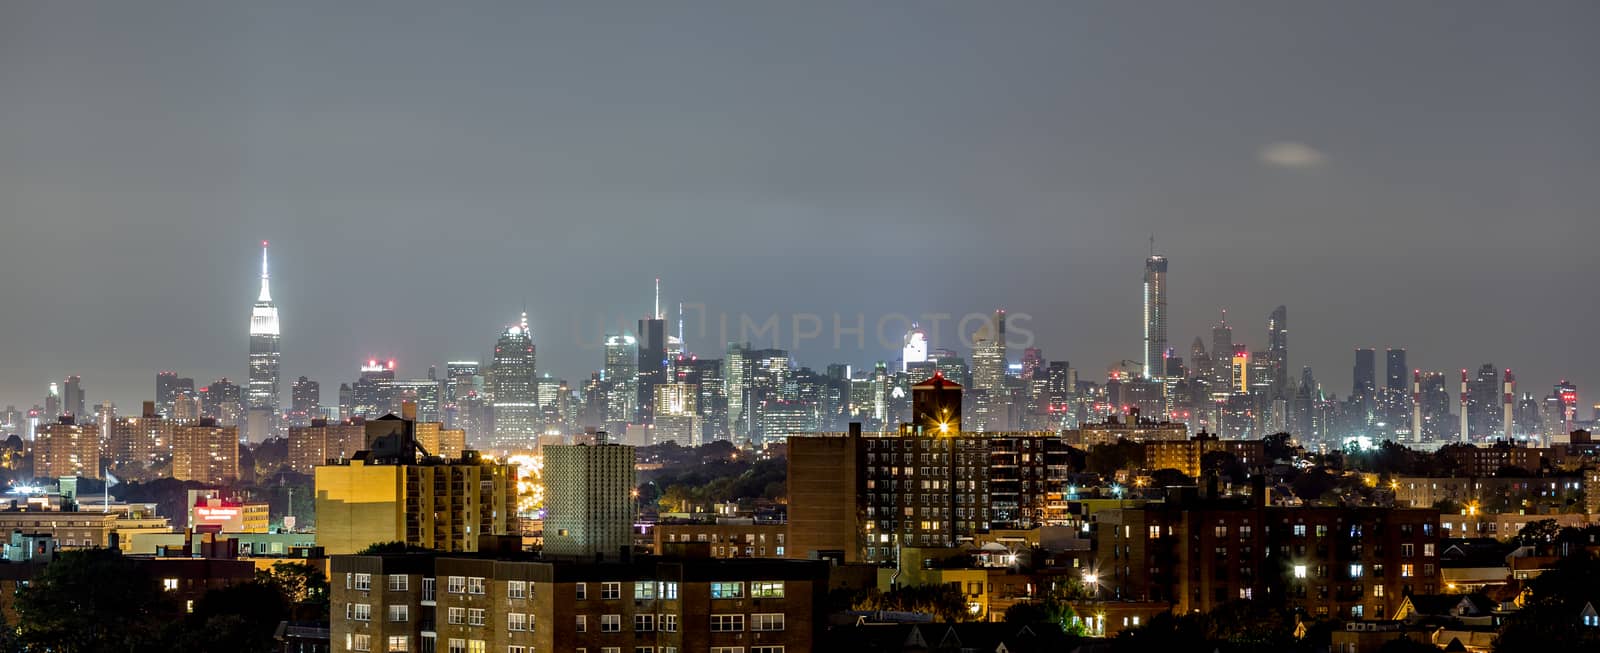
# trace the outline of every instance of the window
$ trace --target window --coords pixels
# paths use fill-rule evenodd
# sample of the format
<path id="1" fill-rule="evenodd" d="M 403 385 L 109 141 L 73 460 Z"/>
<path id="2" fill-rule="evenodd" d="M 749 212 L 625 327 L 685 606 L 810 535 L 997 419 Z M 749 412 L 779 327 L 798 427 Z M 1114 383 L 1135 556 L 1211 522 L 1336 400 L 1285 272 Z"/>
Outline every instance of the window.
<path id="1" fill-rule="evenodd" d="M 634 614 L 634 625 L 633 630 L 636 632 L 651 632 L 655 630 L 655 615 L 651 614 Z"/>
<path id="2" fill-rule="evenodd" d="M 409 605 L 390 605 L 388 613 L 388 621 L 398 623 L 409 622 Z"/>
<path id="3" fill-rule="evenodd" d="M 604 582 L 602 585 L 600 598 L 603 600 L 612 600 L 619 599 L 621 595 L 621 582 Z"/>
<path id="4" fill-rule="evenodd" d="M 1373 597 L 1380 598 L 1384 597 L 1384 586 L 1381 584 L 1377 584 L 1373 586 Z"/>
<path id="5" fill-rule="evenodd" d="M 1407 563 L 1401 565 L 1401 570 L 1400 577 L 1412 577 L 1414 574 L 1414 565 Z"/>
<path id="6" fill-rule="evenodd" d="M 608 633 L 621 632 L 621 614 L 605 614 L 601 616 L 601 632 Z"/>
<path id="7" fill-rule="evenodd" d="M 389 636 L 387 644 L 387 650 L 391 652 L 406 652 L 410 651 L 410 641 L 408 636 Z"/>
<path id="8" fill-rule="evenodd" d="M 1413 557 L 1414 551 L 1414 545 L 1409 543 L 1403 543 L 1401 546 L 1401 557 L 1406 558 Z"/>
<path id="9" fill-rule="evenodd" d="M 731 614 L 727 615 L 711 615 L 711 632 L 740 632 L 744 631 L 744 624 L 745 616 L 741 614 Z"/>
<path id="10" fill-rule="evenodd" d="M 349 603 L 347 606 L 347 612 L 346 619 L 356 621 L 370 621 L 370 604 Z"/>
<path id="11" fill-rule="evenodd" d="M 781 581 L 755 581 L 751 583 L 750 589 L 752 598 L 784 598 L 784 583 Z"/>
<path id="12" fill-rule="evenodd" d="M 347 646 L 352 651 L 370 651 L 370 635 L 364 634 L 349 634 L 347 640 Z"/>
<path id="13" fill-rule="evenodd" d="M 1304 537 L 1306 534 L 1306 528 L 1304 524 L 1295 524 L 1292 529 L 1293 535 L 1299 537 Z"/>
<path id="14" fill-rule="evenodd" d="M 1432 543 L 1424 543 L 1423 546 L 1423 557 L 1433 557 L 1435 550 L 1435 545 Z"/>
<path id="15" fill-rule="evenodd" d="M 768 614 L 755 614 L 751 615 L 751 631 L 780 631 L 784 630 L 785 622 L 785 615 L 782 613 L 772 613 Z"/>
<path id="16" fill-rule="evenodd" d="M 601 653 L 621 653 L 621 647 L 602 647 Z"/>
<path id="17" fill-rule="evenodd" d="M 654 653 L 654 647 L 646 646 L 636 646 L 634 649 L 634 653 Z"/>
<path id="18" fill-rule="evenodd" d="M 470 608 L 468 611 L 468 625 L 475 626 L 481 626 L 485 625 L 485 610 L 481 608 Z"/>
<path id="19" fill-rule="evenodd" d="M 743 598 L 743 592 L 744 586 L 742 582 L 715 582 L 711 584 L 711 599 L 732 599 Z"/>
<path id="20" fill-rule="evenodd" d="M 508 630 L 513 631 L 526 631 L 528 623 L 527 614 L 523 613 L 508 613 Z"/>
<path id="21" fill-rule="evenodd" d="M 659 617 L 660 630 L 664 632 L 677 632 L 678 628 L 678 619 L 677 615 L 669 614 L 661 614 Z"/>
<path id="22" fill-rule="evenodd" d="M 465 609 L 457 607 L 449 607 L 447 615 L 447 624 L 457 625 L 465 623 Z"/>
<path id="23" fill-rule="evenodd" d="M 1303 579 L 1307 578 L 1307 572 L 1308 570 L 1306 565 L 1301 564 L 1299 565 L 1294 565 L 1293 570 L 1294 579 Z"/>
<path id="24" fill-rule="evenodd" d="M 468 640 L 467 653 L 487 653 L 487 643 L 483 640 Z"/>
<path id="25" fill-rule="evenodd" d="M 780 645 L 766 645 L 764 646 L 755 646 L 751 648 L 751 653 L 784 653 L 784 646 Z"/>
<path id="26" fill-rule="evenodd" d="M 586 615 L 576 615 L 575 620 L 575 626 L 576 632 L 582 633 L 587 631 L 587 626 Z"/>
<path id="27" fill-rule="evenodd" d="M 508 581 L 507 586 L 507 597 L 510 599 L 523 599 L 527 597 L 527 583 L 524 581 Z"/>
<path id="28" fill-rule="evenodd" d="M 450 576 L 447 580 L 447 592 L 454 594 L 464 593 L 466 585 L 466 581 L 465 577 L 459 576 Z"/>
<path id="29" fill-rule="evenodd" d="M 466 641 L 463 639 L 450 639 L 448 642 L 448 653 L 466 653 Z"/>
<path id="30" fill-rule="evenodd" d="M 580 583 L 575 584 L 576 599 L 581 600 L 585 600 L 587 597 L 587 592 L 586 583 Z"/>
<path id="31" fill-rule="evenodd" d="M 659 598 L 666 600 L 674 600 L 678 599 L 678 582 L 661 582 L 659 588 Z"/>
<path id="32" fill-rule="evenodd" d="M 634 585 L 634 600 L 649 600 L 654 599 L 657 587 L 656 583 L 650 582 L 636 582 Z"/>
<path id="33" fill-rule="evenodd" d="M 1363 567 L 1361 564 L 1349 564 L 1349 577 L 1352 579 L 1358 579 L 1362 577 Z"/>
<path id="34" fill-rule="evenodd" d="M 177 578 L 164 578 L 162 582 L 163 584 L 163 589 L 167 591 L 176 591 L 179 586 L 179 582 Z"/>
<path id="35" fill-rule="evenodd" d="M 507 653 L 527 653 L 527 649 L 525 646 L 517 645 L 511 645 L 507 647 Z"/>
<path id="36" fill-rule="evenodd" d="M 426 602 L 435 600 L 436 582 L 436 578 L 424 578 L 423 580 L 421 600 Z"/>
<path id="37" fill-rule="evenodd" d="M 371 584 L 371 574 L 367 573 L 355 573 L 353 576 L 353 589 L 361 591 L 370 590 Z"/>
<path id="38" fill-rule="evenodd" d="M 743 647 L 710 647 L 710 653 L 744 653 Z"/>
<path id="39" fill-rule="evenodd" d="M 388 575 L 388 590 L 393 591 L 407 591 L 409 587 L 409 577 L 405 575 L 395 574 Z"/>
<path id="40" fill-rule="evenodd" d="M 486 593 L 485 588 L 485 579 L 482 577 L 469 577 L 467 580 L 466 590 L 468 594 L 473 594 L 482 595 Z"/>

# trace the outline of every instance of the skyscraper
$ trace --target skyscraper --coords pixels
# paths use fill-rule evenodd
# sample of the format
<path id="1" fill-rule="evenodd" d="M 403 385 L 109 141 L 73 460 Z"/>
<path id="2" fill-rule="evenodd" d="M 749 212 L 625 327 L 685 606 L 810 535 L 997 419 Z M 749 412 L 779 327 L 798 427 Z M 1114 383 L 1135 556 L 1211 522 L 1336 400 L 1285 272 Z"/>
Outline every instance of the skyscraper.
<path id="1" fill-rule="evenodd" d="M 636 396 L 635 401 L 639 422 L 645 424 L 651 423 L 654 404 L 654 389 L 656 385 L 667 382 L 667 358 L 664 314 L 660 311 L 660 280 L 656 279 L 655 311 L 651 316 L 638 321 L 638 355 Z"/>
<path id="2" fill-rule="evenodd" d="M 1402 348 L 1388 348 L 1386 352 L 1386 376 L 1385 391 L 1399 395 L 1407 393 L 1406 387 L 1409 376 L 1406 350 Z"/>
<path id="3" fill-rule="evenodd" d="M 1232 357 L 1235 350 L 1232 328 L 1228 326 L 1226 308 L 1222 312 L 1221 321 L 1212 328 L 1212 348 L 1211 352 L 1212 368 L 1212 386 L 1214 395 L 1225 395 L 1232 391 L 1233 383 L 1233 366 Z"/>
<path id="4" fill-rule="evenodd" d="M 536 354 L 526 316 L 523 312 L 518 323 L 507 327 L 496 343 L 490 379 L 493 399 L 494 430 L 492 444 L 498 450 L 530 449 L 534 447 L 539 429 L 539 413 L 537 397 Z"/>
<path id="5" fill-rule="evenodd" d="M 76 375 L 69 375 L 62 385 L 62 409 L 64 413 L 78 417 L 80 421 L 88 419 L 87 404 L 80 377 Z"/>
<path id="6" fill-rule="evenodd" d="M 605 418 L 606 430 L 622 434 L 627 424 L 633 421 L 637 413 L 638 353 L 638 342 L 631 334 L 607 335 L 605 342 L 605 357 L 601 375 L 605 396 Z"/>
<path id="7" fill-rule="evenodd" d="M 1371 348 L 1361 348 L 1355 350 L 1355 360 L 1353 368 L 1353 374 L 1352 397 L 1370 401 L 1376 395 L 1376 365 L 1375 350 Z"/>
<path id="8" fill-rule="evenodd" d="M 1168 263 L 1167 258 L 1152 254 L 1146 261 L 1143 286 L 1143 298 L 1144 354 L 1142 374 L 1147 379 L 1161 379 L 1165 373 L 1164 356 L 1167 349 L 1167 275 Z"/>
<path id="9" fill-rule="evenodd" d="M 300 376 L 292 385 L 291 407 L 290 416 L 292 426 L 307 426 L 313 418 L 320 417 L 320 386 L 318 382 L 311 380 L 304 376 Z"/>
<path id="10" fill-rule="evenodd" d="M 280 434 L 280 331 L 279 315 L 270 295 L 267 250 L 268 242 L 262 241 L 262 263 L 259 296 L 252 309 L 249 330 L 249 371 L 245 402 L 247 410 L 247 438 L 258 442 Z"/>
<path id="11" fill-rule="evenodd" d="M 1287 311 L 1285 306 L 1280 305 L 1270 313 L 1267 324 L 1268 338 L 1268 346 L 1267 353 L 1273 376 L 1271 385 L 1272 389 L 1271 399 L 1288 398 L 1288 369 L 1289 361 L 1287 339 Z"/>

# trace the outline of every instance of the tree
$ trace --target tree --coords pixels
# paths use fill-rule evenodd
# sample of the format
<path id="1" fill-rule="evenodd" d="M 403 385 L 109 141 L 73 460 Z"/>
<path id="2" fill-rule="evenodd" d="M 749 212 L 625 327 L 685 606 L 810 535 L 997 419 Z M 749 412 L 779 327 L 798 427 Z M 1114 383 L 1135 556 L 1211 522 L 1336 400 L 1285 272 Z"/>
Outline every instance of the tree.
<path id="1" fill-rule="evenodd" d="M 278 624 L 289 616 L 289 601 L 276 585 L 256 581 L 211 590 L 196 604 L 194 612 L 186 617 L 172 636 L 174 650 L 197 651 L 227 651 L 239 653 L 268 653 L 276 647 L 273 636 Z"/>
<path id="2" fill-rule="evenodd" d="M 1187 475 L 1176 469 L 1165 468 L 1151 471 L 1152 482 L 1155 487 L 1165 487 L 1194 485 L 1195 481 Z"/>
<path id="3" fill-rule="evenodd" d="M 1554 519 L 1545 519 L 1526 523 L 1513 539 L 1517 544 L 1527 546 L 1536 546 L 1554 542 L 1561 533 L 1562 529 Z"/>
<path id="4" fill-rule="evenodd" d="M 375 555 L 428 552 L 434 551 L 425 547 L 421 547 L 398 541 L 371 544 L 356 553 L 356 555 Z"/>
<path id="5" fill-rule="evenodd" d="M 1143 464 L 1144 458 L 1142 445 L 1119 438 L 1116 443 L 1094 445 L 1089 449 L 1086 460 L 1086 470 L 1103 476 L 1112 476 L 1118 471 L 1137 467 Z"/>
<path id="6" fill-rule="evenodd" d="M 165 616 L 174 612 L 169 598 L 154 578 L 113 549 L 92 549 L 62 552 L 28 585 L 18 592 L 16 607 L 18 618 L 17 630 L 22 650 L 58 653 L 88 653 L 102 651 L 147 651 L 164 650 L 158 641 Z"/>
<path id="7" fill-rule="evenodd" d="M 1507 617 L 1494 644 L 1494 650 L 1503 652 L 1524 651 L 1587 651 L 1600 650 L 1600 629 L 1582 627 L 1579 622 L 1579 613 L 1586 602 L 1593 600 L 1595 587 L 1600 587 L 1600 560 L 1581 554 L 1560 560 L 1555 567 L 1526 582 L 1530 595 L 1521 610 Z"/>
<path id="8" fill-rule="evenodd" d="M 1270 461 L 1285 460 L 1291 460 L 1296 454 L 1296 448 L 1293 444 L 1292 437 L 1289 433 L 1277 433 L 1263 437 L 1263 446 L 1266 459 Z"/>
<path id="9" fill-rule="evenodd" d="M 328 580 L 321 568 L 309 564 L 294 562 L 280 562 L 274 564 L 270 570 L 257 570 L 256 582 L 273 587 L 290 603 L 326 607 L 329 602 L 329 587 Z"/>
<path id="10" fill-rule="evenodd" d="M 880 610 L 914 612 L 931 614 L 941 621 L 952 622 L 972 621 L 982 616 L 969 611 L 966 597 L 960 588 L 947 584 L 903 586 L 884 592 L 873 589 L 858 597 L 853 606 L 856 610 Z"/>

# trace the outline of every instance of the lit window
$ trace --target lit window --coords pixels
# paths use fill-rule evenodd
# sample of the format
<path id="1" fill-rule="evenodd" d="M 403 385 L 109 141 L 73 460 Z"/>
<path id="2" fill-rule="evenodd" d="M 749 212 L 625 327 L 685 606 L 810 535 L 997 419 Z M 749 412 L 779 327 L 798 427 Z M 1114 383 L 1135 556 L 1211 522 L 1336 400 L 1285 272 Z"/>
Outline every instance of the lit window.
<path id="1" fill-rule="evenodd" d="M 752 598 L 784 598 L 784 583 L 781 581 L 753 581 L 750 588 Z"/>
<path id="2" fill-rule="evenodd" d="M 655 598 L 657 584 L 653 582 L 636 582 L 634 585 L 634 600 L 650 600 Z"/>
<path id="3" fill-rule="evenodd" d="M 1407 563 L 1401 565 L 1401 570 L 1400 577 L 1412 577 L 1414 574 L 1414 565 Z"/>
<path id="4" fill-rule="evenodd" d="M 1349 567 L 1349 572 L 1350 578 L 1355 579 L 1362 577 L 1363 567 L 1361 564 L 1351 564 Z"/>
<path id="5" fill-rule="evenodd" d="M 678 582 L 662 582 L 659 586 L 659 598 L 666 600 L 674 600 L 678 599 Z"/>
<path id="6" fill-rule="evenodd" d="M 167 591 L 176 591 L 178 588 L 179 582 L 177 578 L 163 578 L 163 589 Z"/>
<path id="7" fill-rule="evenodd" d="M 393 653 L 402 653 L 410 651 L 410 641 L 408 636 L 388 636 L 387 650 Z"/>
<path id="8" fill-rule="evenodd" d="M 715 582 L 711 584 L 711 599 L 732 599 L 743 598 L 744 583 L 740 582 Z"/>
<path id="9" fill-rule="evenodd" d="M 1294 565 L 1293 570 L 1294 578 L 1301 579 L 1307 578 L 1307 573 L 1308 571 L 1307 566 L 1302 564 L 1303 565 Z"/>

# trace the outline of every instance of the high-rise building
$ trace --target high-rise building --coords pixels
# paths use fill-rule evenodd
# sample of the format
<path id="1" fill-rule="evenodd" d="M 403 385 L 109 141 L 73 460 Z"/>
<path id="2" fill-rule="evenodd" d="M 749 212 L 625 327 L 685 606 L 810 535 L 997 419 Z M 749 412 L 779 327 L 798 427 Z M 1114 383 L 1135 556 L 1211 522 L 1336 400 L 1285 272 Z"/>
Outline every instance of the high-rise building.
<path id="1" fill-rule="evenodd" d="M 618 556 L 632 547 L 632 528 L 636 514 L 635 449 L 628 445 L 600 444 L 596 445 L 552 445 L 543 448 L 544 464 L 542 475 L 545 488 L 544 553 L 548 556 L 578 556 L 586 558 Z"/>
<path id="2" fill-rule="evenodd" d="M 929 344 L 926 331 L 914 323 L 905 336 L 902 350 L 901 371 L 907 371 L 914 364 L 927 362 Z"/>
<path id="3" fill-rule="evenodd" d="M 195 396 L 195 387 L 193 378 L 187 377 L 179 377 L 175 371 L 161 371 L 157 373 L 156 406 L 160 413 L 170 419 L 175 417 L 174 408 L 178 396 L 186 394 L 191 396 Z"/>
<path id="4" fill-rule="evenodd" d="M 1407 392 L 1407 384 L 1411 373 L 1407 365 L 1407 357 L 1406 350 L 1402 348 L 1388 348 L 1386 352 L 1386 379 L 1384 389 L 1392 393 L 1403 394 Z"/>
<path id="5" fill-rule="evenodd" d="M 350 385 L 350 406 L 349 417 L 358 417 L 366 419 L 374 419 L 398 410 L 398 402 L 395 397 L 395 389 L 393 385 L 396 377 L 396 364 L 394 360 L 382 361 L 375 359 L 369 359 L 360 367 L 360 377 Z"/>
<path id="6" fill-rule="evenodd" d="M 245 398 L 246 409 L 253 414 L 248 425 L 257 427 L 260 432 L 247 432 L 247 438 L 257 442 L 282 434 L 280 396 L 280 328 L 279 315 L 270 295 L 267 253 L 267 241 L 262 241 L 262 263 L 259 296 L 251 311 L 249 334 L 250 342 L 248 388 Z"/>
<path id="7" fill-rule="evenodd" d="M 655 421 L 653 425 L 654 443 L 672 442 L 685 447 L 699 446 L 702 428 L 701 417 L 698 408 L 699 386 L 691 383 L 665 383 L 656 386 L 653 412 Z"/>
<path id="8" fill-rule="evenodd" d="M 416 406 L 418 422 L 438 422 L 442 420 L 442 384 L 436 379 L 398 379 L 390 382 L 392 390 L 392 405 L 399 405 L 410 401 Z"/>
<path id="9" fill-rule="evenodd" d="M 219 424 L 226 426 L 236 426 L 242 421 L 244 408 L 242 401 L 241 388 L 225 377 L 217 380 L 199 390 L 201 402 L 201 416 L 217 420 Z"/>
<path id="10" fill-rule="evenodd" d="M 747 382 L 750 369 L 748 344 L 729 343 L 724 361 L 723 377 L 728 407 L 728 431 L 730 436 L 737 437 L 746 435 L 747 415 L 746 417 Z"/>
<path id="11" fill-rule="evenodd" d="M 172 478 L 183 481 L 197 481 L 205 483 L 221 483 L 239 479 L 239 438 L 236 426 L 221 426 L 217 421 L 209 418 L 188 424 L 178 424 L 173 428 L 172 441 Z"/>
<path id="12" fill-rule="evenodd" d="M 344 421 L 332 421 L 318 418 L 311 420 L 308 426 L 290 427 L 288 438 L 288 465 L 293 471 L 304 474 L 312 474 L 317 466 L 327 464 L 331 461 L 347 460 L 364 446 L 365 420 L 360 418 Z"/>
<path id="13" fill-rule="evenodd" d="M 67 377 L 62 385 L 62 410 L 64 414 L 71 414 L 81 419 L 86 419 L 91 416 L 87 411 L 87 403 L 80 376 L 72 375 Z"/>
<path id="14" fill-rule="evenodd" d="M 660 309 L 659 294 L 659 279 L 656 279 L 656 310 L 651 316 L 638 321 L 638 341 L 636 403 L 638 422 L 644 424 L 651 424 L 655 385 L 667 382 L 667 361 L 665 319 Z"/>
<path id="15" fill-rule="evenodd" d="M 632 335 L 626 334 L 607 335 L 604 341 L 604 359 L 600 379 L 603 383 L 605 412 L 604 421 L 605 429 L 611 432 L 620 433 L 626 429 L 626 425 L 633 422 L 637 414 L 638 385 L 638 342 Z"/>
<path id="16" fill-rule="evenodd" d="M 1289 387 L 1287 370 L 1289 365 L 1288 345 L 1287 308 L 1281 305 L 1272 310 L 1267 322 L 1268 342 L 1267 357 L 1270 364 L 1272 377 L 1270 399 L 1288 398 Z"/>
<path id="17" fill-rule="evenodd" d="M 492 446 L 501 451 L 530 450 L 535 446 L 539 429 L 539 419 L 535 347 L 528 327 L 527 316 L 524 312 L 518 323 L 508 326 L 495 344 L 493 365 L 490 375 L 490 390 L 493 400 L 494 430 Z"/>
<path id="18" fill-rule="evenodd" d="M 974 431 L 985 431 L 1004 430 L 1009 404 L 1005 383 L 1006 379 L 1006 335 L 1004 310 L 997 310 L 992 321 L 986 322 L 973 336 L 973 361 L 971 385 L 971 410 L 968 428 Z"/>
<path id="19" fill-rule="evenodd" d="M 1470 379 L 1467 396 L 1467 423 L 1470 436 L 1480 439 L 1491 439 L 1498 436 L 1502 428 L 1502 383 L 1499 371 L 1493 364 L 1486 363 L 1479 368 L 1475 376 Z"/>
<path id="20" fill-rule="evenodd" d="M 1375 350 L 1371 348 L 1357 348 L 1355 352 L 1355 360 L 1353 371 L 1352 397 L 1357 397 L 1370 399 L 1376 395 L 1376 367 Z"/>
<path id="21" fill-rule="evenodd" d="M 78 424 L 73 414 L 60 415 L 54 422 L 38 426 L 33 447 L 33 473 L 36 478 L 56 478 L 74 476 L 101 478 L 100 437 L 98 426 L 92 423 Z"/>
<path id="22" fill-rule="evenodd" d="M 1146 261 L 1143 284 L 1143 334 L 1144 353 L 1142 376 L 1148 379 L 1162 379 L 1165 371 L 1164 357 L 1167 350 L 1167 278 L 1168 262 L 1166 257 L 1152 254 Z"/>
<path id="23" fill-rule="evenodd" d="M 108 436 L 104 463 L 117 470 L 119 477 L 131 479 L 143 479 L 145 470 L 156 460 L 157 454 L 169 454 L 174 423 L 159 414 L 155 401 L 145 401 L 140 417 L 118 418 Z"/>
<path id="24" fill-rule="evenodd" d="M 292 385 L 291 409 L 289 414 L 290 426 L 304 426 L 320 414 L 320 384 L 301 375 Z"/>
<path id="25" fill-rule="evenodd" d="M 1212 328 L 1212 382 L 1213 394 L 1225 396 L 1232 391 L 1234 384 L 1233 378 L 1234 374 L 1232 356 L 1235 350 L 1232 329 L 1227 322 L 1227 311 L 1223 309 L 1221 321 Z"/>
<path id="26" fill-rule="evenodd" d="M 51 382 L 48 386 L 47 393 L 44 404 L 44 409 L 48 419 L 53 420 L 63 414 L 60 388 L 56 382 Z"/>
<path id="27" fill-rule="evenodd" d="M 422 459 L 417 455 L 414 430 L 403 424 L 396 428 L 395 421 L 411 421 L 391 416 L 366 422 L 365 429 L 386 434 L 372 439 L 375 445 L 341 461 L 315 467 L 317 542 L 330 555 L 352 554 L 375 543 L 394 542 L 443 551 L 478 552 L 480 537 L 509 535 L 516 532 L 517 487 L 515 466 L 490 462 L 479 457 L 476 451 L 465 451 L 458 460 Z"/>

